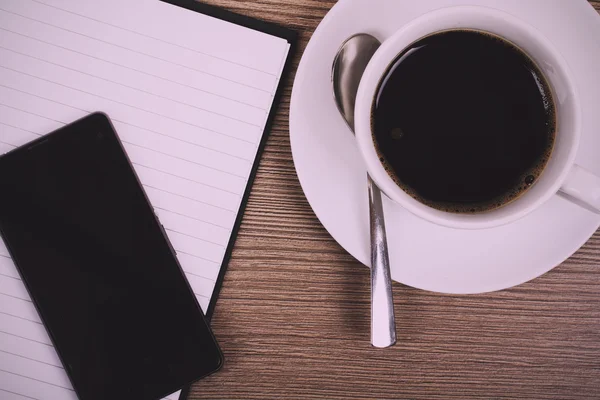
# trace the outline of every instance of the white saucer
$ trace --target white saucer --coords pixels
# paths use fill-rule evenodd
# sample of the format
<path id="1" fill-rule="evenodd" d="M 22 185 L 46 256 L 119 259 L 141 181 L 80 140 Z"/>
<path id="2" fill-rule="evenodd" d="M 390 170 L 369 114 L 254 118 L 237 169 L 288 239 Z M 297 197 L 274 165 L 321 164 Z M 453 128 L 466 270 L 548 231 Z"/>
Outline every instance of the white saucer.
<path id="1" fill-rule="evenodd" d="M 600 17 L 585 0 L 554 1 L 540 0 L 428 0 L 366 1 L 341 0 L 330 11 L 316 30 L 304 54 L 295 78 L 290 111 L 290 130 L 293 158 L 302 187 L 316 215 L 335 240 L 357 259 L 366 265 L 370 264 L 366 171 L 353 137 L 337 110 L 332 96 L 331 79 L 332 62 L 339 47 L 345 39 L 358 32 L 368 32 L 383 41 L 405 23 L 427 12 L 444 7 L 462 5 L 482 5 L 510 13 L 540 30 L 565 57 L 573 73 L 583 108 L 583 137 L 577 160 L 578 164 L 600 175 L 600 83 L 596 71 L 600 63 Z M 451 293 L 477 293 L 505 289 L 540 276 L 565 260 L 587 241 L 600 225 L 600 216 L 577 206 L 556 195 L 541 208 L 520 221 L 500 228 L 474 231 L 455 230 L 435 225 L 418 218 L 386 198 L 384 204 L 393 279 L 407 285 L 427 290 Z"/>

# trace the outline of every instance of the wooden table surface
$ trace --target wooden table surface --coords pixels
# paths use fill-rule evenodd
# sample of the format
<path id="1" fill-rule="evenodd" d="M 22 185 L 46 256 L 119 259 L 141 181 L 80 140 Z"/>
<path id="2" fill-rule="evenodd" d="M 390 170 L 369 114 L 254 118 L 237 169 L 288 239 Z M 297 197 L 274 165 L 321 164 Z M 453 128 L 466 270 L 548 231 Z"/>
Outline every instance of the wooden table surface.
<path id="1" fill-rule="evenodd" d="M 479 398 L 562 399 L 600 399 L 600 236 L 599 232 L 568 261 L 540 278 L 512 289 L 488 294 L 463 296 L 436 294 L 394 284 L 398 342 L 395 347 L 383 350 L 371 348 L 369 340 L 370 308 L 369 270 L 344 251 L 329 235 L 316 218 L 301 189 L 292 160 L 288 128 L 288 111 L 294 72 L 285 84 L 285 92 L 260 167 L 213 319 L 214 332 L 224 352 L 225 364 L 220 372 L 194 385 L 189 399 L 456 399 Z M 300 32 L 300 46 L 294 60 L 294 70 L 313 31 L 335 1 L 329 0 L 203 0 L 243 14 L 279 23 Z M 600 0 L 591 2 L 600 12 Z"/>

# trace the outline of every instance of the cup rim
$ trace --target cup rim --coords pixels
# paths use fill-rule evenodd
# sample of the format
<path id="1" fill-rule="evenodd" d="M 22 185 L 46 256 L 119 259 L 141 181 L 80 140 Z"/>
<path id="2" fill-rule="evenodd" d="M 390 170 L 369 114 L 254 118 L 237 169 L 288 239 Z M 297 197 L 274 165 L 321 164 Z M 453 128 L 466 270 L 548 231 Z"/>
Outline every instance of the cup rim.
<path id="1" fill-rule="evenodd" d="M 409 22 L 384 41 L 372 58 L 366 68 L 360 83 L 356 99 L 355 114 L 356 139 L 363 159 L 372 178 L 385 195 L 412 213 L 426 220 L 447 227 L 463 229 L 480 229 L 496 227 L 513 222 L 532 212 L 556 194 L 566 179 L 575 161 L 581 133 L 581 109 L 576 88 L 571 78 L 572 75 L 566 61 L 545 36 L 534 27 L 508 13 L 484 6 L 451 6 L 426 13 Z M 383 75 L 398 55 L 412 43 L 428 35 L 447 30 L 470 29 L 485 31 L 485 29 L 463 25 L 460 16 L 470 12 L 494 18 L 499 18 L 528 32 L 531 37 L 551 54 L 556 65 L 562 72 L 568 83 L 568 89 L 571 94 L 574 114 L 573 122 L 572 143 L 559 175 L 536 201 L 507 215 L 491 217 L 496 210 L 474 214 L 466 214 L 445 212 L 426 205 L 415 199 L 398 186 L 385 170 L 379 159 L 373 142 L 371 128 L 371 116 L 372 102 Z M 439 29 L 433 29 L 427 33 L 407 40 L 423 23 L 434 18 L 453 18 L 457 20 L 456 27 L 446 27 Z M 489 30 L 490 33 L 504 37 L 501 33 Z M 525 194 L 513 202 L 518 203 Z"/>

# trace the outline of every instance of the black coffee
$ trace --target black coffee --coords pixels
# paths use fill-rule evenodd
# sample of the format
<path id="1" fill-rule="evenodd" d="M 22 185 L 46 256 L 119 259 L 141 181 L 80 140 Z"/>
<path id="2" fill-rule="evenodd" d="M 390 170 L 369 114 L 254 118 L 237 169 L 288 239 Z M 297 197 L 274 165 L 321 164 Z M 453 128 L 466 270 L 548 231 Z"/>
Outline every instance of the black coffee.
<path id="1" fill-rule="evenodd" d="M 532 186 L 542 172 L 551 154 L 554 143 L 556 124 L 555 106 L 549 85 L 536 64 L 520 49 L 503 39 L 485 32 L 466 30 L 452 30 L 433 34 L 414 43 L 393 62 L 382 79 L 372 107 L 372 123 L 374 140 L 384 166 L 399 186 L 419 201 L 437 209 L 452 212 L 481 212 L 497 208 L 515 199 Z"/>

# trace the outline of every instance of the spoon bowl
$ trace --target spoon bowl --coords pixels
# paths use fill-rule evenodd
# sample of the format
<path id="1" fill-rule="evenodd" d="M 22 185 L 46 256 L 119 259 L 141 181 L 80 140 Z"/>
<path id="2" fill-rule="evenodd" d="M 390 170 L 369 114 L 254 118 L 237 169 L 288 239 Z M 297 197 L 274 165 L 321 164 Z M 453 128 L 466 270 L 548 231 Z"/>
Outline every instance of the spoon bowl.
<path id="1" fill-rule="evenodd" d="M 347 39 L 339 49 L 333 62 L 332 77 L 334 96 L 338 109 L 344 118 L 352 133 L 354 133 L 354 117 L 355 103 L 359 85 L 363 74 L 370 60 L 382 43 L 370 34 L 359 33 Z"/>

